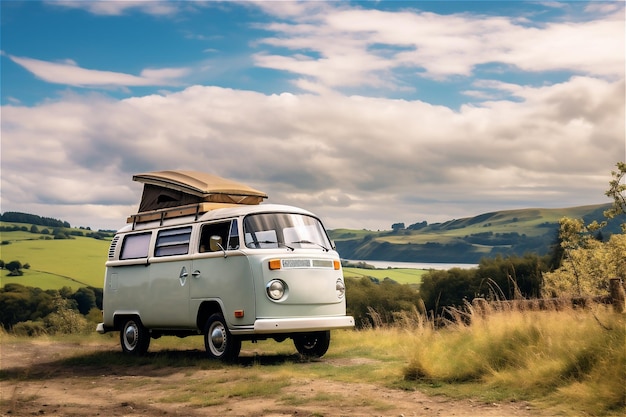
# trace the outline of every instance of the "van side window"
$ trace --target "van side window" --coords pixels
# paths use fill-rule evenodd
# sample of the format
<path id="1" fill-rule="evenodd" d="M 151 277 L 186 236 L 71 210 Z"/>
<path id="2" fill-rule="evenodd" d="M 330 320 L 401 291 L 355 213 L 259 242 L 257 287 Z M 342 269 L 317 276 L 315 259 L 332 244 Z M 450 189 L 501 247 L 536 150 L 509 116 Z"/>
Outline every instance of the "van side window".
<path id="1" fill-rule="evenodd" d="M 131 234 L 125 236 L 121 249 L 120 260 L 130 259 L 147 258 L 149 250 L 149 246 L 151 237 L 151 232 L 147 233 Z"/>
<path id="2" fill-rule="evenodd" d="M 210 240 L 211 236 L 219 236 L 221 239 L 221 245 L 227 250 L 239 249 L 239 240 L 237 224 L 237 220 L 233 220 L 231 221 L 207 224 L 203 224 L 202 228 L 200 241 L 199 252 L 207 252 L 211 251 L 210 246 Z"/>
<path id="3" fill-rule="evenodd" d="M 187 254 L 189 250 L 189 244 L 191 233 L 191 226 L 187 227 L 163 230 L 158 233 L 155 246 L 155 257 L 165 256 L 180 255 Z"/>

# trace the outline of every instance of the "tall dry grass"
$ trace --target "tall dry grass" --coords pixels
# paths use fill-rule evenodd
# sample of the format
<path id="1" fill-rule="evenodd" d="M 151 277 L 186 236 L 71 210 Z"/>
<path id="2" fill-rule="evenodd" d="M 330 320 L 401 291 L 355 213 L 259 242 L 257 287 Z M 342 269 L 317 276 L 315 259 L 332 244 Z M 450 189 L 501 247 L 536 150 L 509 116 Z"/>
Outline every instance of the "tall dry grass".
<path id="1" fill-rule="evenodd" d="M 565 415 L 623 415 L 626 411 L 626 339 L 625 316 L 614 312 L 605 305 L 594 305 L 584 309 L 563 308 L 540 311 L 514 308 L 484 309 L 480 312 L 472 309 L 451 311 L 452 320 L 443 328 L 436 330 L 432 320 L 425 321 L 408 314 L 404 321 L 408 336 L 413 339 L 413 348 L 404 371 L 404 379 L 418 383 L 442 386 L 461 383 L 478 383 L 487 391 L 501 399 L 515 399 L 532 400 Z"/>

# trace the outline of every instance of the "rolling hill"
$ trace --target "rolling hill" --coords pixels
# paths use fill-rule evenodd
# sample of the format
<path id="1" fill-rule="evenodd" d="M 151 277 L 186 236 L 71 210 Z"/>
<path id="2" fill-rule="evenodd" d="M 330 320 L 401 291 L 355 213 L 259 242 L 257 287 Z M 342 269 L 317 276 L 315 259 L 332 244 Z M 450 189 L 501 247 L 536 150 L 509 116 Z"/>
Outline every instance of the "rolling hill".
<path id="1" fill-rule="evenodd" d="M 564 217 L 584 219 L 587 223 L 593 220 L 605 220 L 603 214 L 612 205 L 606 204 L 558 209 L 525 209 L 491 212 L 472 217 L 451 220 L 443 223 L 428 224 L 424 222 L 388 231 L 377 231 L 338 229 L 328 231 L 343 259 L 364 260 L 378 260 L 410 262 L 477 263 L 484 257 L 492 257 L 498 254 L 507 255 L 521 255 L 528 253 L 547 254 L 557 238 L 559 220 Z M 623 216 L 612 220 L 602 232 L 606 235 L 620 232 L 619 224 L 626 221 Z"/>

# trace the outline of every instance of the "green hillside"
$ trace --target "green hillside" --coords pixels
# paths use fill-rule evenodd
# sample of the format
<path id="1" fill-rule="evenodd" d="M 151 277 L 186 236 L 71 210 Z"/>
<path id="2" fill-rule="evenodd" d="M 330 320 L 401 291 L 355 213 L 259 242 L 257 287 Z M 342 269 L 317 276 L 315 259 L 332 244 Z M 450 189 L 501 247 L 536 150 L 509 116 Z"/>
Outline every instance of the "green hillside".
<path id="1" fill-rule="evenodd" d="M 29 269 L 23 269 L 23 276 L 9 277 L 7 270 L 0 271 L 0 286 L 10 283 L 19 283 L 23 285 L 48 289 L 56 289 L 67 286 L 75 290 L 81 287 L 91 286 L 101 288 L 103 283 L 104 271 L 110 240 L 100 240 L 88 237 L 77 236 L 70 239 L 53 239 L 49 236 L 23 231 L 2 231 L 0 239 L 3 243 L 0 247 L 0 258 L 6 263 L 13 261 L 31 265 Z M 23 225 L 29 230 L 31 225 Z"/>
<path id="2" fill-rule="evenodd" d="M 338 250 L 343 259 L 366 260 L 379 260 L 413 262 L 476 263 L 483 257 L 492 257 L 498 254 L 507 255 L 521 255 L 528 253 L 546 254 L 552 244 L 556 241 L 559 221 L 562 217 L 581 218 L 588 222 L 592 220 L 604 221 L 603 212 L 612 206 L 606 204 L 558 209 L 525 209 L 491 212 L 472 217 L 452 220 L 442 223 L 429 224 L 423 222 L 387 231 L 377 231 L 338 229 L 330 231 L 331 238 L 335 241 Z M 622 216 L 613 220 L 604 231 L 607 234 L 619 232 L 619 224 L 625 221 Z"/>

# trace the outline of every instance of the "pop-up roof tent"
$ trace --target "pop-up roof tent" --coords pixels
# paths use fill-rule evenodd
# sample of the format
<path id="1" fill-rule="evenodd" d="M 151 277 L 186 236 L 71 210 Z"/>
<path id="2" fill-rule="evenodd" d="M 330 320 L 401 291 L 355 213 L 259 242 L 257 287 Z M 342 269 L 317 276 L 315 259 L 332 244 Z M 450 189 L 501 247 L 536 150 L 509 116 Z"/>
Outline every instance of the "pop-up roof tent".
<path id="1" fill-rule="evenodd" d="M 218 208 L 227 207 L 237 205 L 253 205 L 260 204 L 267 195 L 246 185 L 206 173 L 194 171 L 170 170 L 138 174 L 133 176 L 133 180 L 144 184 L 143 192 L 139 207 L 138 213 L 129 217 L 126 222 L 136 223 L 193 214 L 197 215 Z"/>

